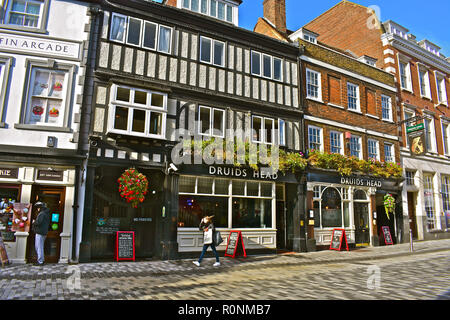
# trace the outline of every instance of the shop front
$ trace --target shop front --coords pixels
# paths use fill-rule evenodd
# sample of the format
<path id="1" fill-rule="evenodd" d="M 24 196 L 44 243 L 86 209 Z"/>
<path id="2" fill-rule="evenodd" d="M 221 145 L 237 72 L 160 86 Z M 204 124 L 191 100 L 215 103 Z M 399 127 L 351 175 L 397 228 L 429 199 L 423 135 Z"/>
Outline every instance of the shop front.
<path id="1" fill-rule="evenodd" d="M 0 228 L 10 261 L 14 263 L 25 263 L 35 262 L 36 258 L 34 247 L 34 241 L 35 235 L 31 227 L 32 222 L 37 216 L 37 212 L 32 205 L 38 201 L 44 202 L 50 210 L 50 221 L 49 230 L 44 249 L 45 261 L 49 263 L 68 263 L 71 257 L 72 226 L 75 184 L 75 168 L 53 167 L 41 167 L 29 165 L 13 167 L 2 163 L 0 170 L 1 174 L 0 179 L 0 214 L 2 218 L 0 222 Z M 20 204 L 31 205 L 31 210 L 30 214 L 23 214 L 19 217 L 17 213 Z"/>
<path id="2" fill-rule="evenodd" d="M 308 174 L 307 190 L 308 194 L 308 209 L 310 217 L 314 219 L 314 228 L 312 232 L 318 248 L 326 249 L 331 243 L 333 229 L 338 228 L 345 229 L 348 243 L 352 247 L 378 246 L 380 242 L 381 226 L 391 226 L 391 232 L 394 236 L 395 227 L 393 229 L 394 221 L 393 214 L 390 221 L 386 216 L 383 199 L 380 201 L 380 196 L 385 195 L 389 186 L 389 181 L 377 178 L 359 176 L 343 177 L 332 171 L 317 170 Z"/>
<path id="3" fill-rule="evenodd" d="M 289 231 L 290 222 L 293 218 L 293 212 L 288 210 L 286 201 L 287 185 L 298 185 L 297 179 L 291 174 L 267 174 L 248 168 L 238 168 L 230 166 L 215 166 L 199 165 L 186 167 L 181 170 L 179 181 L 177 232 L 178 249 L 180 253 L 201 251 L 203 244 L 203 236 L 198 227 L 201 220 L 204 216 L 214 215 L 215 227 L 221 232 L 222 238 L 227 239 L 231 230 L 237 230 L 242 231 L 243 239 L 246 250 L 273 251 L 280 249 L 292 248 L 293 234 L 292 227 Z M 225 251 L 227 244 L 226 240 L 217 249 Z"/>

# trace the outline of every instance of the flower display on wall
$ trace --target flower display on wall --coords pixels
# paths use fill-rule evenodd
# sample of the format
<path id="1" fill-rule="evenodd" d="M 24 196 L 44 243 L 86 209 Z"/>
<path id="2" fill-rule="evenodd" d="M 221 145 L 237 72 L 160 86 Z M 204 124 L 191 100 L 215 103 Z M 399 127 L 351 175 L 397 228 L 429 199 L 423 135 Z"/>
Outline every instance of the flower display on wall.
<path id="1" fill-rule="evenodd" d="M 119 184 L 119 190 L 121 197 L 125 199 L 127 202 L 132 204 L 133 208 L 137 208 L 139 204 L 144 201 L 148 191 L 148 180 L 145 175 L 144 175 L 134 168 L 130 168 L 125 171 L 117 181 Z"/>

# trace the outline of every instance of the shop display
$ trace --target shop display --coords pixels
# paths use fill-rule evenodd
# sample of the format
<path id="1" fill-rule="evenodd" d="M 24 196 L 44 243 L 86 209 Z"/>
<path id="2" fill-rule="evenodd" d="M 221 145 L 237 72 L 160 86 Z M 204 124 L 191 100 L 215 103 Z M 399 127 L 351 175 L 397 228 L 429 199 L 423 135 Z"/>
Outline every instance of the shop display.
<path id="1" fill-rule="evenodd" d="M 31 217 L 32 205 L 30 204 L 19 203 L 15 203 L 13 207 L 13 214 L 11 231 L 29 232 L 30 231 L 31 221 Z"/>

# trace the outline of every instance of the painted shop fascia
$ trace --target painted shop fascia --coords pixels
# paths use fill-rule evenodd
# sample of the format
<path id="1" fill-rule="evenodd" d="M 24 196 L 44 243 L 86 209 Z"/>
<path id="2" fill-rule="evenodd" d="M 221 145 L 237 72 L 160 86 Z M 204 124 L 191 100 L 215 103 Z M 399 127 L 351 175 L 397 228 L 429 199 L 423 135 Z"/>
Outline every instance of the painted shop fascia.
<path id="1" fill-rule="evenodd" d="M 109 213 L 98 207 L 100 196 L 114 204 L 111 192 L 115 189 L 111 184 L 108 197 L 101 193 L 100 179 L 109 173 L 102 172 L 101 166 L 106 166 L 118 172 L 131 165 L 140 170 L 147 170 L 151 184 L 153 174 L 161 182 L 162 202 L 152 204 L 155 209 L 151 217 L 153 222 L 154 250 L 143 250 L 144 256 L 149 254 L 163 258 L 183 252 L 194 252 L 201 249 L 200 231 L 178 226 L 180 197 L 198 194 L 178 192 L 180 180 L 189 175 L 181 169 L 176 174 L 169 171 L 171 149 L 179 140 L 175 130 L 184 129 L 192 136 L 199 136 L 200 129 L 197 123 L 201 111 L 216 110 L 222 117 L 224 129 L 250 129 L 254 116 L 270 119 L 278 125 L 280 120 L 286 130 L 284 148 L 300 151 L 303 147 L 301 123 L 302 111 L 299 101 L 299 80 L 297 66 L 298 48 L 210 18 L 175 8 L 144 1 L 117 1 L 102 4 L 101 24 L 98 41 L 90 132 L 90 146 L 87 179 L 96 194 L 86 196 L 86 207 L 83 224 L 83 239 L 80 243 L 80 262 L 112 255 L 110 249 L 99 245 L 103 241 L 96 236 L 95 220 Z M 114 121 L 118 105 L 134 109 L 133 102 L 123 104 L 119 92 L 130 92 L 130 97 L 145 94 L 150 99 L 151 95 L 163 96 L 164 106 L 146 105 L 148 112 L 157 112 L 161 114 L 163 126 L 158 134 L 150 133 L 147 126 L 144 134 L 137 134 L 124 124 L 122 128 L 117 128 Z M 252 51 L 280 61 L 282 73 L 278 80 L 253 74 L 250 65 Z M 276 249 L 276 222 L 274 213 L 269 219 L 272 226 L 267 237 L 263 237 L 267 230 L 247 228 L 244 234 L 245 240 L 259 248 Z M 130 27 L 131 22 L 135 28 L 139 24 L 140 35 L 144 32 L 144 26 L 154 26 L 171 39 L 166 43 L 160 43 L 155 39 L 154 45 L 127 38 L 126 28 Z M 200 61 L 201 39 L 223 44 L 222 64 Z M 256 197 L 258 203 L 267 200 L 275 211 L 276 202 L 275 191 L 268 197 Z M 232 216 L 230 212 L 223 234 L 224 239 L 229 226 L 228 221 Z M 121 20 L 125 27 L 118 31 L 119 24 L 114 24 Z M 266 175 L 259 174 L 260 181 L 265 181 Z M 245 170 L 252 177 L 255 173 Z M 271 185 L 275 188 L 276 182 L 272 180 Z M 295 193 L 298 187 L 291 187 Z M 184 238 L 188 233 L 190 240 Z M 116 184 L 110 176 L 111 183 Z"/>
<path id="2" fill-rule="evenodd" d="M 46 262 L 67 263 L 73 261 L 72 249 L 74 220 L 79 205 L 77 188 L 80 167 L 85 157 L 78 154 L 79 123 L 83 86 L 84 60 L 86 52 L 86 40 L 90 37 L 86 27 L 89 23 L 89 2 L 48 0 L 38 1 L 39 11 L 26 27 L 19 21 L 14 22 L 11 13 L 13 1 L 0 1 L 3 8 L 0 19 L 0 167 L 15 173 L 9 177 L 3 174 L 0 178 L 0 196 L 3 208 L 12 202 L 34 204 L 38 199 L 48 203 L 55 216 L 47 241 Z M 17 231 L 9 235 L 10 241 L 6 242 L 9 257 L 15 263 L 34 262 L 33 233 Z M 7 225 L 2 232 L 10 233 Z M 52 202 L 55 197 L 59 198 L 57 202 Z M 59 19 L 65 15 L 69 19 Z"/>

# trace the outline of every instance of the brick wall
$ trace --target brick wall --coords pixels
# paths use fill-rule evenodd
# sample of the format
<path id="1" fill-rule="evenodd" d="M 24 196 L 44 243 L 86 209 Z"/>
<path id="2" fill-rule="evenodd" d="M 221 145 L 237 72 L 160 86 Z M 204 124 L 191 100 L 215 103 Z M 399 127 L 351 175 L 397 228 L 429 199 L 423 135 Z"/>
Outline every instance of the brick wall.
<path id="1" fill-rule="evenodd" d="M 177 7 L 177 0 L 167 0 L 166 5 L 170 6 Z"/>

